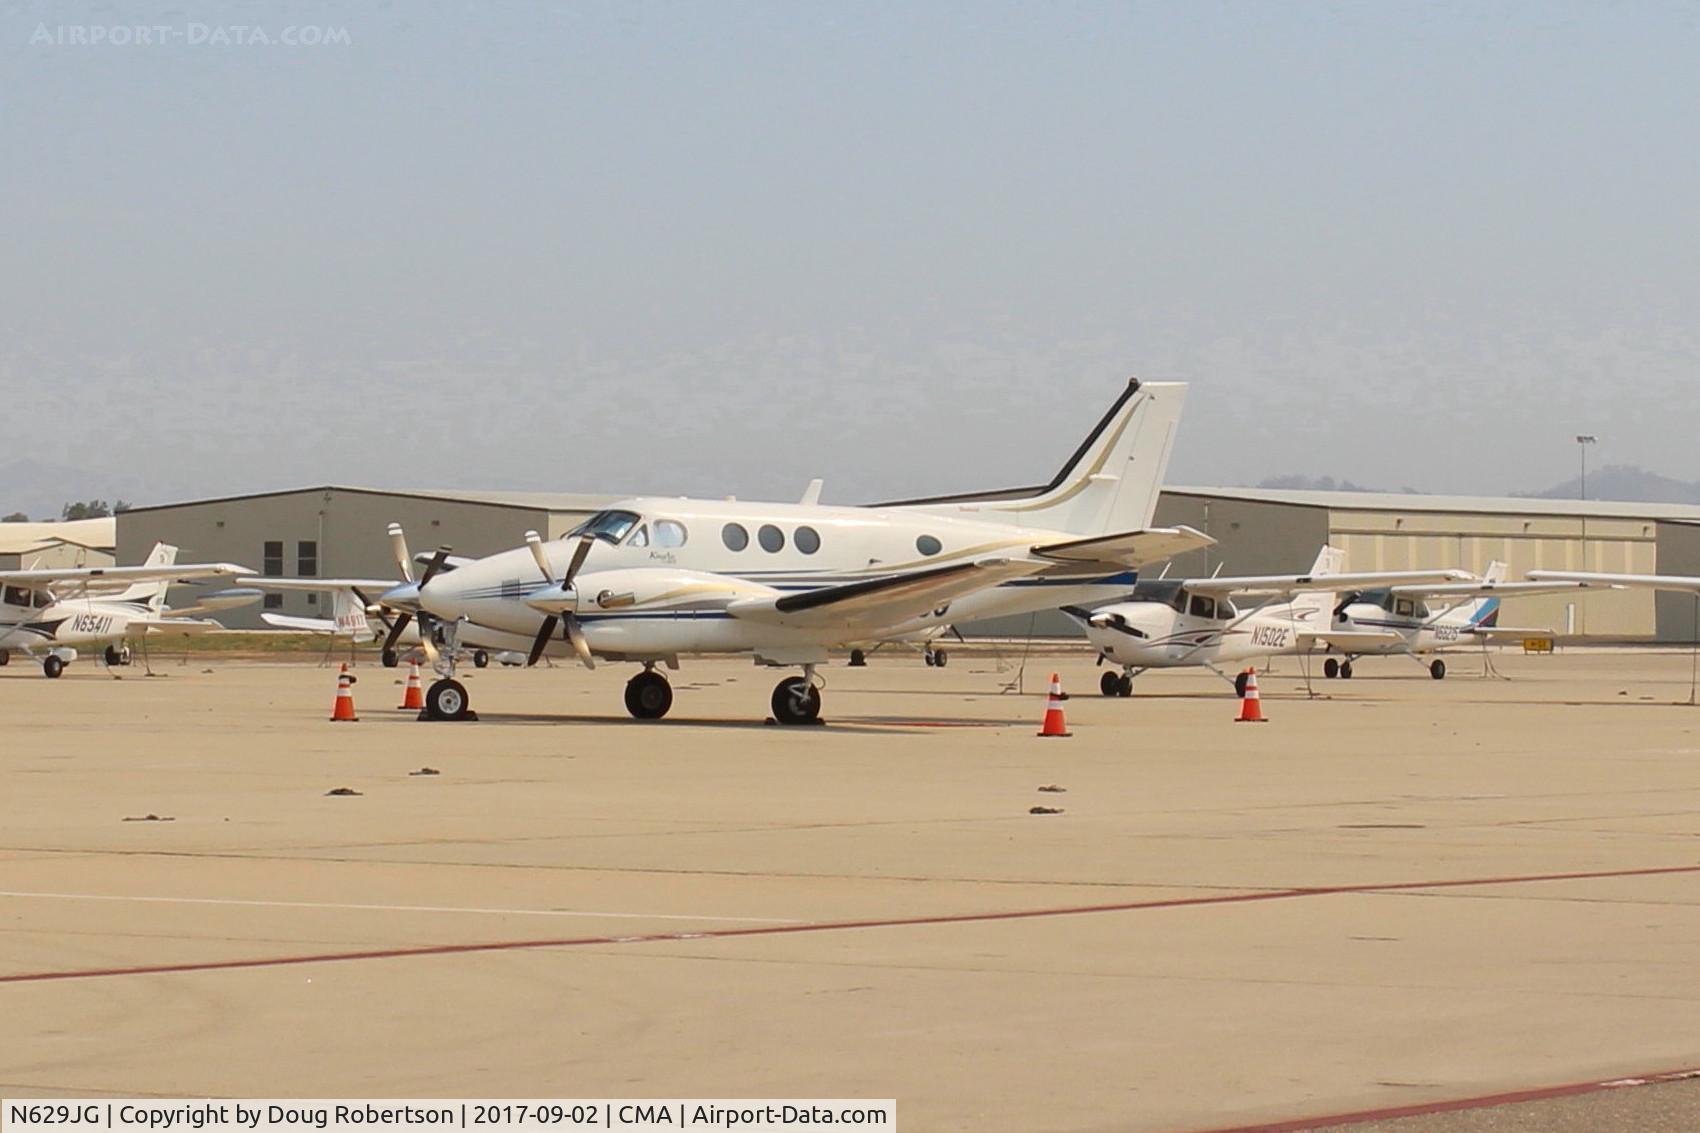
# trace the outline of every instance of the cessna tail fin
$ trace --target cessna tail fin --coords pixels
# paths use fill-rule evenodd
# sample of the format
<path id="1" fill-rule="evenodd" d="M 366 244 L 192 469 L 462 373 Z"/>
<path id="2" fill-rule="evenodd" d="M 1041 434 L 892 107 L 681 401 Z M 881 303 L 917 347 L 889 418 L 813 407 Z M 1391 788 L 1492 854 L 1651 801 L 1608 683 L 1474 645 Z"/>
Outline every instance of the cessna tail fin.
<path id="1" fill-rule="evenodd" d="M 145 602 L 156 615 L 162 610 L 167 592 L 171 584 L 168 578 L 134 583 L 116 597 L 120 601 Z M 179 547 L 157 542 L 142 566 L 167 566 L 175 564 Z"/>
<path id="2" fill-rule="evenodd" d="M 1331 622 L 1331 614 L 1338 595 L 1332 591 L 1305 591 L 1294 596 L 1289 605 L 1295 620 L 1317 628 L 1328 628 Z M 1313 577 L 1322 577 L 1341 573 L 1344 568 L 1346 553 L 1343 549 L 1327 545 L 1323 545 L 1309 573 Z M 1317 612 L 1305 615 L 1306 609 Z"/>

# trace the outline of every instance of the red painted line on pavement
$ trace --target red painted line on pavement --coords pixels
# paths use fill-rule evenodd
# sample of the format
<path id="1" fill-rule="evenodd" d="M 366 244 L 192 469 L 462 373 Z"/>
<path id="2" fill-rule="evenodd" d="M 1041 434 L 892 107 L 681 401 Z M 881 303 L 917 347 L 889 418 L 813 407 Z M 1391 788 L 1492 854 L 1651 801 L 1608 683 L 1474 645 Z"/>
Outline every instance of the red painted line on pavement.
<path id="1" fill-rule="evenodd" d="M 578 937 L 417 946 L 230 960 L 36 972 L 0 975 L 0 984 L 289 966 L 307 964 L 593 946 L 745 938 L 866 929 L 934 926 L 1250 903 L 1312 897 L 1477 886 L 1700 873 L 1700 865 L 1319 887 L 1304 887 L 1105 904 L 877 919 L 819 922 L 686 932 Z"/>
<path id="2" fill-rule="evenodd" d="M 1461 1099 L 1412 1104 L 1346 1113 L 1202 1130 L 1196 1133 L 1303 1133 L 1307 1131 L 1374 1122 L 1586 1095 L 1611 1090 L 1675 1082 L 1700 1077 L 1700 1067 L 1631 1077 L 1548 1086 Z"/>

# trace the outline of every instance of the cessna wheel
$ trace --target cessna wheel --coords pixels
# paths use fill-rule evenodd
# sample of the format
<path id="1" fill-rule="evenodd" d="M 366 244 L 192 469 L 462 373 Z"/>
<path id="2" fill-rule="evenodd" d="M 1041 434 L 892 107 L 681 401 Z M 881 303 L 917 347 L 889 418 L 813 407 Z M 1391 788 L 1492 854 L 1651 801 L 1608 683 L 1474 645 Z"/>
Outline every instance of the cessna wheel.
<path id="1" fill-rule="evenodd" d="M 938 667 L 944 667 L 947 665 L 949 656 L 946 650 L 941 649 L 933 650 L 934 665 Z"/>
<path id="2" fill-rule="evenodd" d="M 627 684 L 625 690 L 625 704 L 633 718 L 651 720 L 665 717 L 673 702 L 673 691 L 664 674 L 651 670 L 645 670 L 634 676 Z"/>
<path id="3" fill-rule="evenodd" d="M 66 664 L 56 655 L 49 654 L 43 660 L 42 664 L 44 676 L 49 679 L 56 679 L 62 675 Z"/>
<path id="4" fill-rule="evenodd" d="M 1444 661 L 1436 658 L 1429 666 L 1429 670 L 1432 678 L 1437 681 L 1445 678 L 1447 670 Z"/>
<path id="5" fill-rule="evenodd" d="M 933 667 L 937 663 L 933 652 L 929 649 L 923 651 L 923 656 L 924 664 L 929 667 Z"/>
<path id="6" fill-rule="evenodd" d="M 456 680 L 445 678 L 432 683 L 425 695 L 426 715 L 432 720 L 463 720 L 469 715 L 470 699 L 465 687 Z"/>
<path id="7" fill-rule="evenodd" d="M 481 649 L 473 652 L 472 660 L 475 667 L 481 669 L 488 667 L 490 660 L 490 654 L 486 651 Z"/>
<path id="8" fill-rule="evenodd" d="M 129 650 L 120 648 L 114 645 L 108 645 L 104 651 L 104 659 L 107 667 L 116 667 L 129 664 L 131 660 Z"/>
<path id="9" fill-rule="evenodd" d="M 1119 679 L 1117 695 L 1124 698 L 1131 697 L 1133 693 L 1134 682 L 1131 674 L 1124 673 Z"/>
<path id="10" fill-rule="evenodd" d="M 1334 658 L 1329 658 L 1324 661 L 1323 672 L 1326 679 L 1334 679 L 1340 676 L 1341 666 L 1340 662 Z"/>
<path id="11" fill-rule="evenodd" d="M 771 702 L 774 717 L 779 723 L 789 725 L 809 724 L 818 719 L 821 706 L 821 694 L 809 680 L 803 677 L 792 677 L 779 682 L 774 689 Z"/>
<path id="12" fill-rule="evenodd" d="M 1107 697 L 1120 696 L 1121 675 L 1112 670 L 1103 672 L 1100 679 L 1100 688 L 1103 695 Z"/>
<path id="13" fill-rule="evenodd" d="M 0 667 L 2 667 L 9 663 L 10 655 L 8 651 L 0 650 Z"/>

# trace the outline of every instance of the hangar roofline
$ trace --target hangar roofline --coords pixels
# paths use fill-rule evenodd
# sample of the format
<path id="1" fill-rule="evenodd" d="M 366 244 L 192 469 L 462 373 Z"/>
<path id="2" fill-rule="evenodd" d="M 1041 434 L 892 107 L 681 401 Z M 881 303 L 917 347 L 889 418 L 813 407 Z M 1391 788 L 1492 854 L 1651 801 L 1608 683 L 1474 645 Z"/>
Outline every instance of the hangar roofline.
<path id="1" fill-rule="evenodd" d="M 234 503 L 316 493 L 342 493 L 458 503 L 472 503 L 542 511 L 594 511 L 621 497 L 610 495 L 491 490 L 377 488 L 353 485 L 325 484 L 185 500 L 128 508 L 125 515 L 188 507 Z"/>
<path id="2" fill-rule="evenodd" d="M 1164 485 L 1163 494 L 1172 496 L 1205 497 L 1339 510 L 1447 512 L 1642 519 L 1700 523 L 1700 506 L 1646 501 L 1571 500 L 1530 497 L 1479 497 L 1409 493 L 1215 487 Z"/>

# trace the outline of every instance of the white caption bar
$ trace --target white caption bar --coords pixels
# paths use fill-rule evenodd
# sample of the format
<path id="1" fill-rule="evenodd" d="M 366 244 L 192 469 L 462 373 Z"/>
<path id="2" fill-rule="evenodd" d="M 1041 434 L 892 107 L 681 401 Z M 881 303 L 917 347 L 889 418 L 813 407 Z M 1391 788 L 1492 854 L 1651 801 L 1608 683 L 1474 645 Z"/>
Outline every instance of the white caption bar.
<path id="1" fill-rule="evenodd" d="M 344 1133 L 398 1130 L 551 1131 L 595 1131 L 611 1133 L 640 1130 L 778 1130 L 827 1127 L 895 1130 L 895 1099 L 693 1099 L 411 1100 L 258 1100 L 60 1099 L 49 1101 L 0 1101 L 0 1133 L 187 1133 Z"/>

